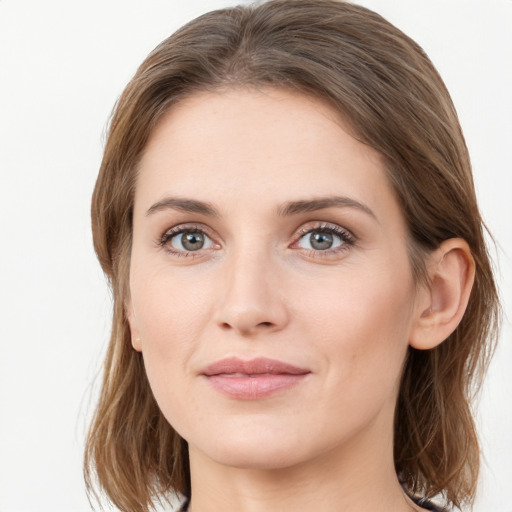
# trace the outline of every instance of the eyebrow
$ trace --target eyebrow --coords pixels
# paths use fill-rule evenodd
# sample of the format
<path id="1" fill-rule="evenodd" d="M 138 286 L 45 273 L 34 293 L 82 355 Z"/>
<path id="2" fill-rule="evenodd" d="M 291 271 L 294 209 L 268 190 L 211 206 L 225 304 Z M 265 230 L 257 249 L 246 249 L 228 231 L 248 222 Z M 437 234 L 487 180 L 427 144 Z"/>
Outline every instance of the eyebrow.
<path id="1" fill-rule="evenodd" d="M 147 216 L 160 211 L 168 209 L 173 209 L 193 213 L 197 213 L 208 216 L 218 217 L 219 215 L 218 211 L 209 203 L 192 199 L 167 197 L 162 200 L 155 203 L 147 210 L 146 215 Z"/>
<path id="2" fill-rule="evenodd" d="M 287 202 L 280 206 L 277 213 L 281 216 L 287 216 L 310 212 L 335 207 L 352 208 L 363 212 L 367 214 L 377 221 L 379 221 L 372 210 L 364 204 L 352 198 L 341 196 L 330 196 L 326 197 L 322 197 L 309 200 L 302 200 Z"/>
<path id="3" fill-rule="evenodd" d="M 370 208 L 364 204 L 352 198 L 341 196 L 329 196 L 306 200 L 299 200 L 286 202 L 279 206 L 277 210 L 278 215 L 284 217 L 335 207 L 352 208 L 364 212 L 373 218 L 378 221 L 376 216 Z M 198 213 L 206 216 L 219 217 L 220 215 L 217 209 L 210 203 L 193 199 L 185 198 L 167 197 L 155 203 L 147 210 L 146 215 L 147 216 L 166 209 L 172 209 L 192 213 Z"/>

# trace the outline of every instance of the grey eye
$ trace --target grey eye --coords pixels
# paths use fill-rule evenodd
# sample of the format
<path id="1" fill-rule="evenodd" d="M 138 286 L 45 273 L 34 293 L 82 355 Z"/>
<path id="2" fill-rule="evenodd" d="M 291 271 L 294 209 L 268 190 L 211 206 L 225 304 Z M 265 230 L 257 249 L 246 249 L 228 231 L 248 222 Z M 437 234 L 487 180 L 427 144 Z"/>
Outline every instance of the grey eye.
<path id="1" fill-rule="evenodd" d="M 172 247 L 178 250 L 183 251 L 192 252 L 211 247 L 213 244 L 212 240 L 204 233 L 200 231 L 194 231 L 190 232 L 185 232 L 179 233 L 172 237 L 171 243 Z"/>
<path id="2" fill-rule="evenodd" d="M 322 251 L 338 247 L 345 243 L 340 236 L 325 230 L 314 230 L 302 236 L 298 245 L 302 248 Z"/>

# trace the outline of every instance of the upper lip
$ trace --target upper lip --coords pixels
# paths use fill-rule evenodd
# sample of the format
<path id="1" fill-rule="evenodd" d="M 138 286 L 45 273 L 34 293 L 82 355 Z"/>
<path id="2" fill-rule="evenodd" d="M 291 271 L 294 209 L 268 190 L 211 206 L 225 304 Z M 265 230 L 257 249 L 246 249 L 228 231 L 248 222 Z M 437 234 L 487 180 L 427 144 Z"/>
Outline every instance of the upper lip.
<path id="1" fill-rule="evenodd" d="M 262 357 L 249 360 L 245 360 L 235 357 L 229 357 L 217 361 L 204 368 L 201 372 L 203 375 L 212 376 L 222 374 L 245 374 L 249 375 L 268 374 L 284 374 L 297 375 L 310 373 L 310 371 L 279 360 Z"/>

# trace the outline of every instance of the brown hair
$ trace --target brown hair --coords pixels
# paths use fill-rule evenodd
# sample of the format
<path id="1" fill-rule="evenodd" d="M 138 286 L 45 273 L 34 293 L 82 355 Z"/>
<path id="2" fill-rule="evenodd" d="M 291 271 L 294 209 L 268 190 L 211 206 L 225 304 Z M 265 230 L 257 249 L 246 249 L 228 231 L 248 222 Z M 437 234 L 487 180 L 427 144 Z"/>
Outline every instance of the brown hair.
<path id="1" fill-rule="evenodd" d="M 416 279 L 425 279 L 424 256 L 449 238 L 460 237 L 469 243 L 476 266 L 476 278 L 465 315 L 454 333 L 437 348 L 427 351 L 409 350 L 397 403 L 395 427 L 395 467 L 401 483 L 410 494 L 443 495 L 447 504 L 458 506 L 473 502 L 479 466 L 479 448 L 469 402 L 481 381 L 496 339 L 499 311 L 497 292 L 483 234 L 483 225 L 476 201 L 468 153 L 453 104 L 442 80 L 421 47 L 380 16 L 366 8 L 334 0 L 272 0 L 256 6 L 237 7 L 211 12 L 193 20 L 159 45 L 142 64 L 118 101 L 111 123 L 103 159 L 92 202 L 92 220 L 95 250 L 112 287 L 114 302 L 112 335 L 105 361 L 101 394 L 88 436 L 85 457 L 85 478 L 91 492 L 94 478 L 116 506 L 125 512 L 146 512 L 158 498 L 173 490 L 190 495 L 187 445 L 162 416 L 149 387 L 141 354 L 132 349 L 124 305 L 128 292 L 133 200 L 139 159 L 156 124 L 172 105 L 195 92 L 232 86 L 271 86 L 293 89 L 325 99 L 349 122 L 357 138 L 383 154 L 386 169 L 409 227 L 411 265 Z"/>

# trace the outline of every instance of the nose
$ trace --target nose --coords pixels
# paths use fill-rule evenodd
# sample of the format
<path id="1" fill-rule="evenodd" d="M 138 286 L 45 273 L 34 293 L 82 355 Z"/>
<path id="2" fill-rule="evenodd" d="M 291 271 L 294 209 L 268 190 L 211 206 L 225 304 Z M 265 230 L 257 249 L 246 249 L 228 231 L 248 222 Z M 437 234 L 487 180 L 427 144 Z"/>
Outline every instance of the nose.
<path id="1" fill-rule="evenodd" d="M 284 328 L 289 322 L 289 313 L 285 301 L 285 290 L 283 286 L 282 272 L 270 256 L 259 252 L 246 251 L 246 253 L 239 253 L 225 263 L 225 270 L 220 287 L 219 299 L 216 314 L 216 322 L 221 329 L 234 332 L 245 337 L 253 337 L 261 333 L 269 333 L 278 331 Z"/>

